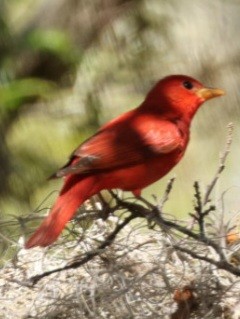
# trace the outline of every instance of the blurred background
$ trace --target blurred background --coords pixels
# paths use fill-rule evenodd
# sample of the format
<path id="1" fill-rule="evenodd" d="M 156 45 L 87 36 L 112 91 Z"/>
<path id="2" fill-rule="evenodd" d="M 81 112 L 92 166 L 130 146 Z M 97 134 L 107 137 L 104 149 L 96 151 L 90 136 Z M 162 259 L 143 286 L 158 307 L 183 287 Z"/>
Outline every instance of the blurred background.
<path id="1" fill-rule="evenodd" d="M 22 233 L 18 226 L 10 227 L 8 221 L 10 217 L 20 219 L 29 214 L 50 207 L 61 186 L 61 181 L 47 181 L 47 177 L 66 161 L 69 155 L 76 146 L 95 131 L 101 124 L 140 103 L 149 89 L 158 79 L 170 74 L 186 74 L 196 78 L 208 86 L 223 88 L 227 91 L 227 95 L 209 102 L 200 109 L 193 123 L 191 142 L 184 159 L 168 176 L 146 189 L 143 195 L 150 199 L 152 193 L 159 197 L 163 194 L 168 179 L 175 175 L 177 179 L 171 197 L 166 209 L 177 216 L 182 216 L 191 211 L 194 180 L 200 180 L 203 188 L 210 182 L 218 166 L 220 153 L 224 148 L 227 132 L 226 125 L 232 121 L 235 127 L 233 144 L 226 168 L 216 190 L 216 200 L 226 191 L 226 213 L 236 213 L 240 206 L 240 164 L 239 160 L 240 150 L 240 42 L 239 38 L 240 20 L 240 2 L 236 0 L 203 0 L 199 2 L 187 0 L 97 0 L 90 1 L 78 0 L 1 0 L 0 5 L 0 207 L 0 236 Z"/>

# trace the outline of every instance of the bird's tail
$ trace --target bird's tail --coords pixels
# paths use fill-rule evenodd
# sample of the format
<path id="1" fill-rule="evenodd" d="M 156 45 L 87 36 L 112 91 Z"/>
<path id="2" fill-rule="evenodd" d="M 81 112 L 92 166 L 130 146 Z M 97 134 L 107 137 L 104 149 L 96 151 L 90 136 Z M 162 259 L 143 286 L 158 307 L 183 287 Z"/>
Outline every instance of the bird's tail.
<path id="1" fill-rule="evenodd" d="M 75 175 L 72 175 L 66 178 L 64 185 L 57 199 L 48 216 L 45 218 L 40 226 L 32 236 L 28 240 L 25 245 L 27 249 L 32 247 L 39 246 L 45 247 L 53 243 L 58 237 L 63 229 L 65 225 L 72 217 L 80 205 L 87 199 L 98 192 L 94 186 L 95 182 L 93 177 L 87 177 L 79 181 L 79 176 Z"/>

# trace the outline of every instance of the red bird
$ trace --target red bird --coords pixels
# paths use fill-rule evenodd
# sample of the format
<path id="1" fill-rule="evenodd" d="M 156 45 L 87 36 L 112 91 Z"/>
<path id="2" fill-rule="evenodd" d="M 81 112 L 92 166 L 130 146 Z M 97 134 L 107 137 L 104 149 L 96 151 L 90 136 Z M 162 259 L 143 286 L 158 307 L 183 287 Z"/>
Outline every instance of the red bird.
<path id="1" fill-rule="evenodd" d="M 27 242 L 25 247 L 30 248 L 36 246 L 48 246 L 56 240 L 66 224 L 72 217 L 81 204 L 90 197 L 104 189 L 112 189 L 117 188 L 127 191 L 131 191 L 135 196 L 139 196 L 142 189 L 164 176 L 180 161 L 183 156 L 189 141 L 189 137 L 191 120 L 201 104 L 207 100 L 224 94 L 223 90 L 204 87 L 201 83 L 190 77 L 181 75 L 173 75 L 164 78 L 157 83 L 148 94 L 146 98 L 140 106 L 122 115 L 103 126 L 98 132 L 83 143 L 73 152 L 67 164 L 58 171 L 53 177 L 64 177 L 64 185 L 49 215 Z"/>

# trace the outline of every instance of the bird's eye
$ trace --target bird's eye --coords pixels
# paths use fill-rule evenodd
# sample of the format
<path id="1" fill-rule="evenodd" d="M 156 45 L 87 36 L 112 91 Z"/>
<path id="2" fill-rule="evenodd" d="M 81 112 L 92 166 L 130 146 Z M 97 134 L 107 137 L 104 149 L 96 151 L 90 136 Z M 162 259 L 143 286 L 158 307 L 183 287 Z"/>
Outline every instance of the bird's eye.
<path id="1" fill-rule="evenodd" d="M 188 81 L 184 81 L 183 84 L 183 85 L 186 89 L 190 90 L 194 87 L 193 86 L 192 82 Z"/>

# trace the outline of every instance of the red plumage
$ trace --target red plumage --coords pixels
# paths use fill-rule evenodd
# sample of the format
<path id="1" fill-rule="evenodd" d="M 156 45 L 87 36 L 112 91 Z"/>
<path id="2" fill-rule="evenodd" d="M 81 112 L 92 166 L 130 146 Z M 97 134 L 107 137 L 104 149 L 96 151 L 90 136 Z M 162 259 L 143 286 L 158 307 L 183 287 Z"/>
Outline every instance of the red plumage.
<path id="1" fill-rule="evenodd" d="M 224 94 L 223 90 L 206 88 L 199 82 L 189 77 L 180 75 L 173 75 L 160 80 L 149 93 L 143 103 L 137 108 L 122 115 L 106 124 L 95 134 L 77 148 L 71 156 L 67 164 L 56 173 L 53 177 L 64 177 L 65 179 L 63 187 L 49 215 L 27 242 L 25 247 L 30 248 L 36 246 L 47 246 L 55 241 L 68 221 L 72 218 L 78 207 L 88 198 L 104 189 L 118 188 L 124 190 L 131 191 L 137 196 L 143 188 L 156 181 L 166 174 L 177 164 L 184 154 L 189 140 L 189 131 L 192 118 L 199 107 L 206 100 Z"/>

